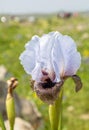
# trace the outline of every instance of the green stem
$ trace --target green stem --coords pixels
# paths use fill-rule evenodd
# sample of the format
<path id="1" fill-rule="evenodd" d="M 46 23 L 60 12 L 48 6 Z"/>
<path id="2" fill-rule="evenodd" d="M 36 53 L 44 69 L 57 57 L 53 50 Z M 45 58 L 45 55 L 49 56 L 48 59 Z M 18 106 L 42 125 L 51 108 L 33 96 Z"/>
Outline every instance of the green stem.
<path id="1" fill-rule="evenodd" d="M 62 104 L 62 100 L 63 90 L 62 88 L 59 94 L 59 96 L 53 105 L 49 105 L 49 116 L 51 127 L 52 130 L 58 130 L 58 127 L 61 128 L 59 130 L 62 130 L 62 125 L 61 127 L 62 120 L 61 112 Z M 60 127 L 59 127 L 59 126 L 60 126 Z"/>
<path id="2" fill-rule="evenodd" d="M 10 126 L 10 130 L 14 130 L 14 128 Z"/>
<path id="3" fill-rule="evenodd" d="M 60 125 L 58 126 L 58 130 L 62 130 L 62 104 L 61 104 L 60 116 L 59 116 Z M 61 102 L 62 103 L 62 102 Z"/>
<path id="4" fill-rule="evenodd" d="M 6 130 L 3 118 L 1 114 L 0 115 L 0 127 L 3 129 L 1 130 Z"/>

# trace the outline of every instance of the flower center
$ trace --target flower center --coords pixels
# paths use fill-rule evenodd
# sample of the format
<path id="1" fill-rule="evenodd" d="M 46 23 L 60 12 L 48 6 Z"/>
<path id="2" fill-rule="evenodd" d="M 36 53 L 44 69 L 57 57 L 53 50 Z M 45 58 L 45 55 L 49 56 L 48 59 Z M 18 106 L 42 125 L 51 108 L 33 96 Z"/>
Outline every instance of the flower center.
<path id="1" fill-rule="evenodd" d="M 51 79 L 49 78 L 47 79 L 46 79 L 44 83 L 41 83 L 43 88 L 50 88 L 54 87 L 56 83 L 51 81 Z"/>

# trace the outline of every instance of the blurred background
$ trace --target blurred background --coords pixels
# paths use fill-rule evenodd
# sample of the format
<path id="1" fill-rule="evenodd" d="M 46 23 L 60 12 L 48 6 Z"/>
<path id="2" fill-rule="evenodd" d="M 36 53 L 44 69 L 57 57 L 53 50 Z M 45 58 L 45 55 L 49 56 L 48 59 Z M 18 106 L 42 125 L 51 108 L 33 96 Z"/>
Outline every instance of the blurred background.
<path id="1" fill-rule="evenodd" d="M 3 102 L 4 86 L 3 88 L 2 82 L 4 82 L 8 79 L 13 76 L 17 78 L 19 82 L 19 84 L 16 90 L 16 98 L 17 106 L 18 110 L 17 115 L 21 117 L 21 119 L 26 120 L 32 126 L 31 130 L 50 130 L 50 125 L 48 115 L 48 105 L 44 103 L 39 99 L 37 97 L 31 89 L 30 76 L 26 74 L 21 65 L 19 59 L 19 57 L 24 48 L 25 43 L 30 40 L 33 35 L 38 35 L 40 36 L 51 31 L 58 31 L 63 34 L 70 35 L 75 41 L 77 45 L 78 50 L 81 54 L 82 58 L 82 63 L 80 68 L 77 74 L 80 76 L 83 83 L 83 88 L 77 94 L 75 91 L 75 85 L 71 79 L 68 79 L 64 85 L 63 111 L 63 121 L 62 125 L 64 130 L 89 130 L 89 74 L 89 0 L 43 0 L 0 0 L 0 95 L 0 103 Z M 5 117 L 5 108 L 0 104 L 0 111 Z M 19 102 L 20 102 L 22 106 L 18 106 Z M 32 118 L 34 114 L 35 118 Z M 20 114 L 21 110 L 23 112 Z M 28 109 L 28 114 L 27 112 Z"/>

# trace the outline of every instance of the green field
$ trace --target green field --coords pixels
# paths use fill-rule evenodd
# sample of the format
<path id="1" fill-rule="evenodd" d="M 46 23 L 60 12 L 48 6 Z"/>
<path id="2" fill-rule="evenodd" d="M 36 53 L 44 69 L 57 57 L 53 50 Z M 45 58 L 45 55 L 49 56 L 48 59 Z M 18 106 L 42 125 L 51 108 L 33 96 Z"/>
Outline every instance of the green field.
<path id="1" fill-rule="evenodd" d="M 81 17 L 83 16 L 68 18 L 70 19 L 59 19 L 54 16 L 55 17 L 45 18 L 46 19 L 42 18 L 37 19 L 34 23 L 26 22 L 22 23 L 14 22 L 10 21 L 6 23 L 0 23 L 0 62 L 1 66 L 2 64 L 7 68 L 8 72 L 6 79 L 10 78 L 11 76 L 15 76 L 19 81 L 19 85 L 16 91 L 22 97 L 24 97 L 30 100 L 35 102 L 39 110 L 42 114 L 43 118 L 43 123 L 42 128 L 38 129 L 41 130 L 50 130 L 50 125 L 48 117 L 48 105 L 43 103 L 39 100 L 31 89 L 30 86 L 29 78 L 30 78 L 25 72 L 20 64 L 19 57 L 20 53 L 24 50 L 24 46 L 27 41 L 31 39 L 32 36 L 36 34 L 40 36 L 45 33 L 47 33 L 51 31 L 58 31 L 64 34 L 70 35 L 76 42 L 79 51 L 80 51 L 82 58 L 82 63 L 80 68 L 77 74 L 81 77 L 83 83 L 83 87 L 82 90 L 77 93 L 73 90 L 75 90 L 75 85 L 71 79 L 68 79 L 64 85 L 64 89 L 63 108 L 63 130 L 89 130 L 89 79 L 89 17 Z"/>

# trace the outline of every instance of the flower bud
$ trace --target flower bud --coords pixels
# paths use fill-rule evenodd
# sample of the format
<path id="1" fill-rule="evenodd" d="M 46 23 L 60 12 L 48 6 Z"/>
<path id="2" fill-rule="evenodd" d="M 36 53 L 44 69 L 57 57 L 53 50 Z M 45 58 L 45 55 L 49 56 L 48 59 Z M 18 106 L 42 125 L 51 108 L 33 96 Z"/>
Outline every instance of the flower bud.
<path id="1" fill-rule="evenodd" d="M 13 94 L 13 90 L 17 85 L 18 84 L 17 79 L 13 78 L 11 78 L 11 79 L 7 81 L 8 85 L 8 91 L 6 99 L 6 107 L 7 115 L 10 125 L 10 130 L 13 130 L 14 126 L 15 118 L 15 104 Z"/>

